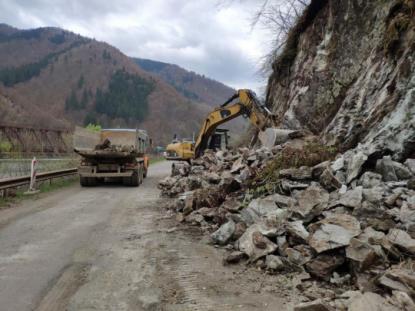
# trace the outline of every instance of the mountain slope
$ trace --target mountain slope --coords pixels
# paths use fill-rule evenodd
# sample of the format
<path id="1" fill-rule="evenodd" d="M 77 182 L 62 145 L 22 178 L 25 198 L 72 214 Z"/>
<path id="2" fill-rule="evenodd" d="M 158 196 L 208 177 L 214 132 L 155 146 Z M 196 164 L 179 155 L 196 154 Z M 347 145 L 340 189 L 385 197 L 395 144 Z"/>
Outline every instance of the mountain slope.
<path id="1" fill-rule="evenodd" d="M 100 123 L 105 127 L 138 127 L 147 129 L 157 144 L 166 144 L 175 133 L 186 136 L 198 129 L 201 120 L 208 109 L 203 105 L 196 105 L 180 94 L 172 87 L 159 78 L 140 69 L 132 60 L 110 45 L 83 37 L 57 28 L 42 28 L 30 30 L 19 30 L 3 24 L 0 27 L 0 122 L 8 124 L 31 125 L 39 127 L 69 127 L 94 122 Z"/>
<path id="2" fill-rule="evenodd" d="M 176 65 L 147 59 L 133 58 L 134 61 L 144 70 L 150 73 L 155 74 L 174 87 L 177 91 L 190 100 L 208 104 L 209 106 L 216 107 L 235 93 L 235 90 L 219 82 L 180 67 Z"/>
<path id="3" fill-rule="evenodd" d="M 213 108 L 217 107 L 224 102 L 235 93 L 235 90 L 219 82 L 185 69 L 177 65 L 146 59 L 136 58 L 132 58 L 139 67 L 144 70 L 159 77 L 178 91 L 178 92 L 189 100 L 203 106 L 213 107 Z M 222 128 L 230 130 L 231 140 L 235 141 L 239 138 L 240 134 L 246 130 L 249 122 L 241 118 L 237 118 L 227 123 L 220 126 Z"/>

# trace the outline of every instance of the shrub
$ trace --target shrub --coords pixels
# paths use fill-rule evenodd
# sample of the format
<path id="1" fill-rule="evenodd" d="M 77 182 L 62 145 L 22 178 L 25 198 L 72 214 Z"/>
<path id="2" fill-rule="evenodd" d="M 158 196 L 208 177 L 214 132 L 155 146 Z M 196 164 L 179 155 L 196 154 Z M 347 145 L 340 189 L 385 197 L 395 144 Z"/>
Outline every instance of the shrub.
<path id="1" fill-rule="evenodd" d="M 0 141 L 0 153 L 2 153 L 11 152 L 13 147 L 11 143 L 8 141 Z"/>
<path id="2" fill-rule="evenodd" d="M 93 132 L 100 132 L 102 128 L 101 125 L 97 124 L 93 124 L 91 123 L 87 125 L 86 128 L 87 129 Z"/>

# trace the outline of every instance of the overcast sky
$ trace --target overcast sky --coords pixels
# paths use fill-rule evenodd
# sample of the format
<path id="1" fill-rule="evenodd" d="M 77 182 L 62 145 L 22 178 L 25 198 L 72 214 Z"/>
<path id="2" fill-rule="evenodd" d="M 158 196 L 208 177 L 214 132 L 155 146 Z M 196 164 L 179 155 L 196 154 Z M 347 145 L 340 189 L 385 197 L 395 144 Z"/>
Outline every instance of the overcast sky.
<path id="1" fill-rule="evenodd" d="M 261 58 L 268 50 L 271 39 L 268 33 L 260 27 L 251 28 L 250 21 L 254 13 L 261 4 L 262 0 L 112 0 L 0 0 L 0 21 L 19 28 L 30 28 L 48 26 L 60 27 L 113 45 L 129 56 L 147 58 L 177 64 L 185 68 L 218 80 L 236 88 L 252 88 L 258 91 L 264 83 L 256 73 Z"/>

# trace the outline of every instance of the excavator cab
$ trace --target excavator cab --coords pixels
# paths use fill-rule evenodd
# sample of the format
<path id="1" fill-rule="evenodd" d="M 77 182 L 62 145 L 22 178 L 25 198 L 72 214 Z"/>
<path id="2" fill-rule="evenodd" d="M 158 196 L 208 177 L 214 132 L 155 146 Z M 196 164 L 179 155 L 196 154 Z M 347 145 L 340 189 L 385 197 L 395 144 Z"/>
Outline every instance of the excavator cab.
<path id="1" fill-rule="evenodd" d="M 215 133 L 210 137 L 210 140 L 208 145 L 208 149 L 217 150 L 228 149 L 229 145 L 229 133 L 228 135 L 229 130 L 227 129 L 216 129 Z"/>

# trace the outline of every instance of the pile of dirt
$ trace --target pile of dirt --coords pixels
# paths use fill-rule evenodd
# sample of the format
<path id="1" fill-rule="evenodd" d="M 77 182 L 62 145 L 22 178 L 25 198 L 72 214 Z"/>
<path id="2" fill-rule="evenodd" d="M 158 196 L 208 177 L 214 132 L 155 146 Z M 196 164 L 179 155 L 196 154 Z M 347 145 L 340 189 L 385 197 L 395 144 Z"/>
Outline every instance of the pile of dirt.
<path id="1" fill-rule="evenodd" d="M 367 152 L 358 148 L 336 156 L 334 150 L 320 145 L 314 138 L 294 138 L 274 147 L 254 149 L 241 148 L 236 152 L 223 151 L 215 152 L 209 151 L 190 165 L 180 165 L 171 176 L 158 183 L 162 194 L 175 199 L 169 208 L 177 212 L 177 220 L 200 226 L 204 232 L 208 233 L 213 243 L 227 249 L 228 253 L 223 260 L 226 265 L 244 262 L 269 273 L 295 273 L 297 277 L 294 285 L 303 292 L 304 304 L 297 306 L 296 310 L 367 310 L 371 307 L 377 310 L 413 310 L 415 305 L 412 299 L 415 295 L 415 276 L 412 258 L 415 254 L 415 159 L 406 159 L 403 163 L 394 161 L 390 156 Z"/>

